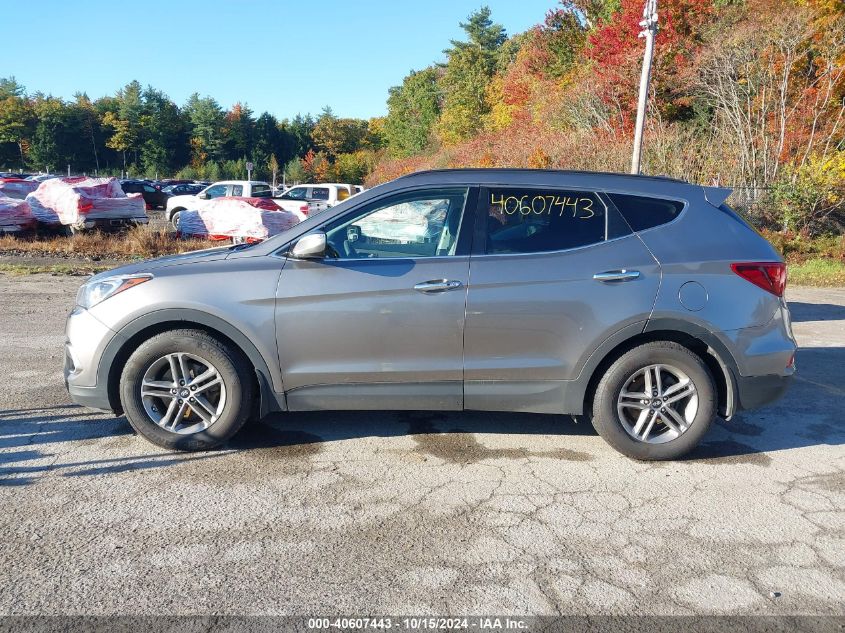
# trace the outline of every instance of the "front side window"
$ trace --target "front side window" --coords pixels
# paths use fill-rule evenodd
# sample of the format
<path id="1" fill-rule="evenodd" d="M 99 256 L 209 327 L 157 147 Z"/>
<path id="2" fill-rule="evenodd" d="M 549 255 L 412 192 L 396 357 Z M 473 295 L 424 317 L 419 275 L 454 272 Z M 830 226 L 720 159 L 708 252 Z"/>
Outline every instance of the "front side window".
<path id="1" fill-rule="evenodd" d="M 605 240 L 606 231 L 605 206 L 594 193 L 574 190 L 545 189 L 496 188 L 488 190 L 486 204 L 487 213 L 486 254 L 521 253 L 533 253 L 564 250 L 598 243 Z"/>
<path id="2" fill-rule="evenodd" d="M 222 197 L 226 196 L 226 185 L 215 185 L 208 188 L 205 192 L 208 198 L 215 198 Z"/>
<path id="3" fill-rule="evenodd" d="M 467 195 L 467 188 L 449 188 L 399 195 L 367 208 L 353 217 L 346 216 L 328 226 L 326 230 L 330 256 L 343 259 L 382 258 L 414 258 L 455 255 L 459 230 Z"/>
<path id="4" fill-rule="evenodd" d="M 306 198 L 307 191 L 307 187 L 294 187 L 283 194 L 282 199 L 302 200 Z"/>

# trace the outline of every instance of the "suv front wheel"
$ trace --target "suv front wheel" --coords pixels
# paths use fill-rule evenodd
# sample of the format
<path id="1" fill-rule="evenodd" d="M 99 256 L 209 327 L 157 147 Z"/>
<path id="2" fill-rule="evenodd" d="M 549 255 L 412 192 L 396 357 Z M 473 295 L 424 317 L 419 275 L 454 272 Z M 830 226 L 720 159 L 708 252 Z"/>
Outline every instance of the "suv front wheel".
<path id="1" fill-rule="evenodd" d="M 250 414 L 254 388 L 249 365 L 238 350 L 200 330 L 183 329 L 164 332 L 154 336 L 142 343 L 129 358 L 122 373 L 120 385 L 121 402 L 127 418 L 134 429 L 156 445 L 173 450 L 208 450 L 228 440 L 243 426 Z"/>
<path id="2" fill-rule="evenodd" d="M 709 429 L 716 415 L 717 401 L 716 389 L 710 371 L 700 357 L 678 343 L 667 341 L 656 341 L 639 346 L 627 352 L 610 365 L 597 387 L 593 403 L 593 424 L 599 434 L 614 448 L 629 457 L 641 460 L 666 460 L 678 458 L 692 450 Z"/>

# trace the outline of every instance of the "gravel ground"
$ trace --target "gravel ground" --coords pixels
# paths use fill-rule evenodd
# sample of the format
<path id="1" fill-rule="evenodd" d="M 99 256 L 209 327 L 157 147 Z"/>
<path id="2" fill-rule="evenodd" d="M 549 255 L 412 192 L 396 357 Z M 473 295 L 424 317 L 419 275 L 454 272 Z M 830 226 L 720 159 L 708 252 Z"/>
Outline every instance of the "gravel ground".
<path id="1" fill-rule="evenodd" d="M 588 425 L 557 416 L 473 413 L 332 413 L 279 415 L 248 428 L 225 450 L 193 455 L 166 453 L 135 436 L 124 419 L 89 412 L 70 404 L 61 379 L 63 323 L 80 279 L 45 275 L 0 278 L 0 514 L 4 540 L 0 552 L 0 614 L 484 614 L 845 614 L 845 465 L 843 411 L 845 391 L 845 289 L 791 289 L 789 296 L 801 349 L 797 358 L 800 373 L 785 400 L 716 425 L 692 460 L 651 465 L 628 460 L 608 448 Z"/>

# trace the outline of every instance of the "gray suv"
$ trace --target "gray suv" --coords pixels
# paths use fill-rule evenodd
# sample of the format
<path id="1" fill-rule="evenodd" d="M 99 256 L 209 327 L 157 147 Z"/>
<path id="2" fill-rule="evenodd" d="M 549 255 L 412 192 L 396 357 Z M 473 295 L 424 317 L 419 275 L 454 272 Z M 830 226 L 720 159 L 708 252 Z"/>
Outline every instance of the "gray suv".
<path id="1" fill-rule="evenodd" d="M 125 414 L 135 430 L 162 448 L 207 450 L 231 438 L 248 419 L 277 411 L 332 410 L 489 410 L 589 416 L 600 436 L 625 455 L 643 460 L 672 459 L 687 453 L 702 439 L 717 414 L 728 419 L 738 410 L 762 406 L 782 395 L 794 370 L 795 347 L 784 292 L 787 269 L 773 247 L 724 203 L 730 191 L 663 178 L 596 173 L 487 169 L 422 172 L 370 189 L 262 243 L 212 249 L 133 264 L 91 278 L 81 288 L 67 324 L 65 381 L 75 403 Z"/>

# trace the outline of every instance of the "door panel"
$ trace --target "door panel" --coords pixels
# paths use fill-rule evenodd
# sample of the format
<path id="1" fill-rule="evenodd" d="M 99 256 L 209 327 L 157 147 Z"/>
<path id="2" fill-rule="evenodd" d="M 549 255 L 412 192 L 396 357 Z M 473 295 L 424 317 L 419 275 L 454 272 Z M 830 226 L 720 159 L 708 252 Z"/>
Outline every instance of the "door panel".
<path id="1" fill-rule="evenodd" d="M 462 408 L 463 335 L 469 267 L 469 249 L 474 223 L 475 189 L 466 186 L 405 191 L 359 206 L 320 227 L 326 233 L 327 257 L 316 261 L 288 259 L 282 272 L 277 292 L 276 334 L 288 405 L 292 409 L 458 409 Z"/>
<path id="2" fill-rule="evenodd" d="M 460 409 L 462 405 L 462 342 L 469 257 L 464 256 L 412 259 L 379 259 L 308 261 L 289 259 L 283 269 L 277 294 L 277 338 L 284 383 L 290 409 L 341 408 L 375 409 L 386 408 L 414 409 L 419 408 Z M 416 284 L 440 280 L 460 281 L 460 286 L 438 292 L 423 292 L 413 289 Z M 399 383 L 405 383 L 405 389 L 396 390 Z"/>
<path id="3" fill-rule="evenodd" d="M 484 236 L 496 231 L 507 236 L 517 230 L 485 225 L 480 211 L 474 253 L 471 259 L 465 334 L 465 409 L 527 411 L 557 413 L 579 410 L 566 401 L 568 382 L 576 379 L 590 354 L 609 336 L 627 326 L 646 321 L 652 309 L 660 282 L 660 267 L 638 237 L 632 234 L 575 249 L 536 253 L 481 254 L 488 248 L 522 248 L 541 233 L 510 241 L 510 246 L 497 245 Z M 618 219 L 608 215 L 607 227 Z M 481 200 L 490 194 L 482 190 Z"/>

